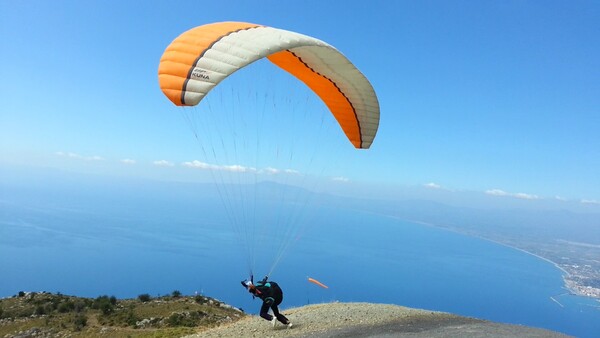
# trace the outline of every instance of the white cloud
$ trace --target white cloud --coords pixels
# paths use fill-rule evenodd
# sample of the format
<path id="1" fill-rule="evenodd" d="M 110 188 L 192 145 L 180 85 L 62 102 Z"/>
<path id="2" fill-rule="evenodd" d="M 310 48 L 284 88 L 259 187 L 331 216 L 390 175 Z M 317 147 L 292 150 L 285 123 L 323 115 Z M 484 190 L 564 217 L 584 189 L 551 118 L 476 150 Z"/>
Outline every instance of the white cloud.
<path id="1" fill-rule="evenodd" d="M 136 164 L 136 161 L 132 159 L 123 159 L 119 161 L 122 162 L 120 163 L 131 165 Z"/>
<path id="2" fill-rule="evenodd" d="M 435 189 L 441 189 L 442 187 L 442 186 L 432 182 L 428 183 L 423 185 L 426 186 L 424 187 Z"/>
<path id="3" fill-rule="evenodd" d="M 583 204 L 591 204 L 600 205 L 600 201 L 596 200 L 594 200 L 582 199 L 581 202 Z"/>
<path id="4" fill-rule="evenodd" d="M 539 199 L 539 196 L 531 194 L 521 193 L 516 193 L 511 195 L 513 196 L 513 197 L 521 199 L 535 200 Z"/>
<path id="5" fill-rule="evenodd" d="M 342 182 L 349 182 L 349 179 L 348 178 L 339 176 L 340 177 L 333 177 L 332 179 L 333 181 Z"/>
<path id="6" fill-rule="evenodd" d="M 502 190 L 498 189 L 491 189 L 484 192 L 487 193 L 485 194 L 496 196 L 507 196 L 510 194 Z"/>
<path id="7" fill-rule="evenodd" d="M 279 173 L 282 172 L 278 169 L 270 167 L 265 168 L 264 170 L 267 174 L 271 174 L 274 175 Z"/>
<path id="8" fill-rule="evenodd" d="M 186 167 L 198 169 L 214 170 L 218 170 L 234 172 L 253 173 L 273 175 L 285 174 L 294 175 L 300 175 L 299 171 L 291 169 L 279 169 L 271 167 L 267 167 L 263 169 L 259 169 L 252 167 L 248 167 L 241 165 L 216 165 L 195 160 L 191 161 L 183 162 L 182 165 Z"/>
<path id="9" fill-rule="evenodd" d="M 173 167 L 174 165 L 173 163 L 166 160 L 158 160 L 153 162 L 154 165 L 162 167 Z"/>
<path id="10" fill-rule="evenodd" d="M 284 173 L 285 174 L 296 175 L 300 175 L 300 172 L 296 170 L 290 169 L 283 169 L 283 170 L 271 167 L 268 167 L 264 169 L 257 171 L 260 173 L 265 173 L 271 175 L 275 175 Z"/>
<path id="11" fill-rule="evenodd" d="M 93 156 L 83 156 L 76 153 L 70 152 L 65 152 L 60 151 L 56 152 L 56 155 L 69 158 L 82 160 L 89 161 L 100 161 L 104 160 L 104 158 L 100 156 L 95 155 Z"/>
<path id="12" fill-rule="evenodd" d="M 258 171 L 255 168 L 238 165 L 225 165 L 221 166 L 207 163 L 196 160 L 189 162 L 183 162 L 182 165 L 186 167 L 194 168 L 198 169 L 219 170 L 235 172 L 254 172 Z"/>
<path id="13" fill-rule="evenodd" d="M 539 198 L 539 196 L 531 194 L 521 193 L 511 193 L 498 189 L 492 189 L 485 191 L 486 194 L 496 196 L 503 196 L 521 199 L 534 200 L 540 199 Z"/>
<path id="14" fill-rule="evenodd" d="M 187 167 L 201 169 L 216 169 L 217 167 L 218 166 L 211 165 L 200 161 L 194 160 L 195 161 L 187 162 L 183 162 L 182 165 Z"/>
<path id="15" fill-rule="evenodd" d="M 251 167 L 247 167 L 239 165 L 226 165 L 224 166 L 218 166 L 217 168 L 221 170 L 229 171 L 234 172 L 256 172 L 256 169 Z"/>

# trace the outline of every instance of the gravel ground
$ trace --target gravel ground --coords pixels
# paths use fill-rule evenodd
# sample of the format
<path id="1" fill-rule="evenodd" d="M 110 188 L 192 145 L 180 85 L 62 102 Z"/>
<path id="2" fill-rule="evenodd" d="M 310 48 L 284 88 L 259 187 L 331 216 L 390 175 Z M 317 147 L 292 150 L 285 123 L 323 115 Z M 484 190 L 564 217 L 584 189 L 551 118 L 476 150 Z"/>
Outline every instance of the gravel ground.
<path id="1" fill-rule="evenodd" d="M 558 333 L 550 331 L 514 325 L 501 324 L 444 313 L 413 309 L 394 305 L 363 303 L 329 303 L 305 306 L 298 308 L 293 308 L 282 311 L 294 325 L 291 329 L 279 323 L 273 329 L 272 324 L 257 316 L 249 316 L 236 322 L 200 332 L 185 338 L 213 337 L 322 337 L 461 337 L 569 337 Z"/>

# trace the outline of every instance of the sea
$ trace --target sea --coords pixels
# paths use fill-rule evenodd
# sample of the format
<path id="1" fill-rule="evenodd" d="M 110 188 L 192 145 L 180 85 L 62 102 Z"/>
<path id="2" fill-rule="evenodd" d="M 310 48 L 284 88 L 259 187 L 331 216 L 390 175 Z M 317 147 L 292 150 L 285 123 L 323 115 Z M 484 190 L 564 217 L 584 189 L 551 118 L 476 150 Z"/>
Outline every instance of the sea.
<path id="1" fill-rule="evenodd" d="M 245 255 L 230 228 L 224 225 L 220 201 L 209 194 L 198 193 L 198 189 L 171 189 L 169 184 L 140 182 L 135 184 L 112 186 L 98 182 L 83 189 L 76 183 L 42 188 L 38 185 L 21 186 L 3 183 L 0 192 L 0 297 L 10 297 L 21 291 L 42 291 L 87 297 L 113 295 L 119 298 L 136 298 L 139 294 L 167 295 L 176 290 L 187 295 L 200 294 L 215 298 L 253 314 L 258 314 L 261 303 L 251 297 L 239 283 L 248 276 Z M 434 311 L 441 311 L 493 321 L 548 329 L 579 337 L 600 337 L 600 303 L 593 299 L 571 295 L 564 287 L 561 270 L 549 262 L 524 252 L 481 239 L 360 210 L 351 210 L 340 207 L 314 207 L 309 228 L 296 238 L 270 278 L 280 284 L 284 291 L 283 309 L 324 302 L 367 302 L 392 304 Z M 307 281 L 308 276 L 317 279 L 329 287 L 325 289 Z"/>

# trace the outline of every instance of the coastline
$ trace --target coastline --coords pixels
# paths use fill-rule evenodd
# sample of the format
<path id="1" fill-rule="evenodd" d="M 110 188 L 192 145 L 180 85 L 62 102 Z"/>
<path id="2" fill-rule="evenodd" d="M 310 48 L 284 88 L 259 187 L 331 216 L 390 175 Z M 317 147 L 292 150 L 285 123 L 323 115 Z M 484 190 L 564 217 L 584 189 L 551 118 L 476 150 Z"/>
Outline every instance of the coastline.
<path id="1" fill-rule="evenodd" d="M 427 222 L 407 219 L 392 215 L 379 213 L 365 210 L 361 210 L 364 212 L 375 215 L 390 218 L 401 221 L 425 226 L 447 231 L 458 234 L 475 238 L 486 241 L 525 253 L 551 264 L 562 272 L 563 286 L 572 295 L 590 298 L 600 302 L 600 290 L 589 286 L 583 285 L 574 280 L 571 279 L 572 275 L 571 273 L 557 263 L 549 259 L 534 253 L 518 247 L 479 235 Z M 583 291 L 585 290 L 590 290 L 587 292 Z"/>
<path id="2" fill-rule="evenodd" d="M 562 271 L 562 276 L 564 287 L 570 294 L 577 296 L 585 297 L 595 299 L 600 302 L 600 289 L 596 289 L 588 286 L 583 285 L 572 279 L 571 280 L 572 274 L 557 263 L 547 258 L 543 257 L 539 255 L 523 249 L 516 247 L 512 245 L 500 242 L 496 240 L 489 239 L 481 236 L 458 232 L 462 234 L 471 236 L 479 239 L 484 240 L 512 249 L 525 253 L 547 262 L 551 264 L 559 270 Z M 589 290 L 589 292 L 582 291 L 584 290 Z M 559 303 L 561 306 L 563 305 Z"/>
<path id="3" fill-rule="evenodd" d="M 572 275 L 571 273 L 557 263 L 547 258 L 521 248 L 505 243 L 478 235 L 460 231 L 460 230 L 451 229 L 424 222 L 408 221 L 410 222 L 450 231 L 459 234 L 487 241 L 499 245 L 528 254 L 553 265 L 556 268 L 562 272 L 563 287 L 572 295 L 595 299 L 600 302 L 600 289 L 597 289 L 583 285 L 571 279 Z M 591 289 L 591 292 L 584 292 L 587 288 Z"/>

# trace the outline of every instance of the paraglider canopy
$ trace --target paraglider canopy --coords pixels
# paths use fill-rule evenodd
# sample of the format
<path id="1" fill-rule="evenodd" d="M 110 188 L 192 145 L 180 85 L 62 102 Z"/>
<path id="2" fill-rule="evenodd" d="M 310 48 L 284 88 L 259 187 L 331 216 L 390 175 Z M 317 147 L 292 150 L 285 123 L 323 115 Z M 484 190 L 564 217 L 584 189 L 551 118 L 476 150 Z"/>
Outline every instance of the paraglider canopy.
<path id="1" fill-rule="evenodd" d="M 166 49 L 161 59 L 158 72 L 160 88 L 163 92 L 176 106 L 196 106 L 210 90 L 231 74 L 255 61 L 266 57 L 276 65 L 285 70 L 306 84 L 327 106 L 352 144 L 357 148 L 367 149 L 371 146 L 379 125 L 379 104 L 375 93 L 369 81 L 347 58 L 331 45 L 318 39 L 290 31 L 243 22 L 219 22 L 196 27 L 180 35 Z"/>

